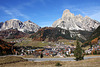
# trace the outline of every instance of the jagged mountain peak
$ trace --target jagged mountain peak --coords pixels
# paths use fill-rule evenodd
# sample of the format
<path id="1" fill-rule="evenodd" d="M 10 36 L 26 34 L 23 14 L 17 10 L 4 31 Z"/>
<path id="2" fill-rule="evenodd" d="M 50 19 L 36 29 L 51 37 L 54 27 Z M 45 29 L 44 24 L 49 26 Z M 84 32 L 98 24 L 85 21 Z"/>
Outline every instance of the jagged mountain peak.
<path id="1" fill-rule="evenodd" d="M 1 29 L 2 30 L 12 29 L 10 28 L 14 29 L 18 29 L 20 31 L 25 32 L 28 31 L 26 32 L 30 31 L 34 31 L 34 32 L 38 31 L 39 28 L 40 30 L 40 26 L 39 26 L 31 21 L 29 20 L 24 22 L 24 23 L 17 19 L 10 19 L 12 20 L 5 21 L 2 26 Z"/>
<path id="2" fill-rule="evenodd" d="M 30 20 L 25 21 L 31 23 L 33 22 Z"/>
<path id="3" fill-rule="evenodd" d="M 71 17 L 75 15 L 73 14 L 67 9 L 63 11 L 62 19 L 64 19 L 64 17 L 69 16 L 67 17 Z"/>
<path id="4" fill-rule="evenodd" d="M 90 17 L 86 16 L 85 17 L 85 18 L 89 18 L 90 20 Z"/>
<path id="5" fill-rule="evenodd" d="M 29 23 L 36 24 L 30 20 L 28 20 L 23 23 L 31 24 Z"/>
<path id="6" fill-rule="evenodd" d="M 92 19 L 87 16 L 84 17 L 79 14 L 80 15 L 76 15 L 76 16 L 67 9 L 65 10 L 64 11 L 62 17 L 56 21 L 52 24 L 52 27 L 59 27 L 63 29 L 70 30 L 81 30 L 92 31 L 97 28 L 100 24 L 98 21 Z"/>
<path id="7" fill-rule="evenodd" d="M 78 17 L 82 18 L 84 17 L 80 14 L 75 16 Z"/>
<path id="8" fill-rule="evenodd" d="M 20 23 L 21 21 L 17 19 L 11 19 L 6 21 L 7 22 L 16 23 Z"/>
<path id="9" fill-rule="evenodd" d="M 7 20 L 6 22 L 9 22 L 13 23 L 18 22 L 22 22 L 20 20 L 16 19 L 9 19 L 11 20 Z"/>
<path id="10" fill-rule="evenodd" d="M 21 20 L 14 19 L 10 19 L 12 20 L 5 21 L 2 26 L 1 29 L 2 30 L 10 29 L 11 28 L 16 29 L 17 27 L 18 30 L 23 28 L 23 22 L 19 21 Z"/>
<path id="11" fill-rule="evenodd" d="M 70 10 L 66 9 L 63 11 L 63 15 L 65 13 L 70 13 Z"/>
<path id="12" fill-rule="evenodd" d="M 25 25 L 24 29 L 29 29 L 31 31 L 37 32 L 40 28 L 40 26 L 39 26 L 33 22 L 29 20 L 27 21 L 25 21 L 24 24 Z"/>

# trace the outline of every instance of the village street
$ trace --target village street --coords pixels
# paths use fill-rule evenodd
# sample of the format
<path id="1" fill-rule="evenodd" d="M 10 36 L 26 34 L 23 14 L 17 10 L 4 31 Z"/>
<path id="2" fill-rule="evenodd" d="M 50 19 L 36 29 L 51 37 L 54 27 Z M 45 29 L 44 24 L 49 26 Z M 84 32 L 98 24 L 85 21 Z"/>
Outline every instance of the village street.
<path id="1" fill-rule="evenodd" d="M 29 61 L 33 61 L 37 62 L 44 61 L 76 61 L 74 59 L 76 58 L 74 57 L 70 57 L 66 58 L 23 58 L 26 59 Z M 89 57 L 84 57 L 84 59 L 88 59 L 100 57 L 100 56 L 87 56 Z"/>

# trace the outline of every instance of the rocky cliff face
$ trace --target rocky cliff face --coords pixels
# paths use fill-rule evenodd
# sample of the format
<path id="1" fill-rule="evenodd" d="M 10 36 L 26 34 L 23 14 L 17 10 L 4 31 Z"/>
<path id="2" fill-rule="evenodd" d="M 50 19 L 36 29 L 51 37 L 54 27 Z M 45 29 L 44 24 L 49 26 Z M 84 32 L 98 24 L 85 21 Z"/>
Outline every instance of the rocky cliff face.
<path id="1" fill-rule="evenodd" d="M 23 32 L 28 31 L 32 31 L 36 32 L 39 28 L 40 30 L 40 27 L 34 23 L 29 20 L 25 22 L 24 23 L 19 20 L 15 19 L 10 19 L 12 20 L 7 21 L 4 23 L 3 24 L 1 28 L 1 30 L 5 30 L 13 28 L 11 29 L 18 29 L 18 30 Z"/>
<path id="2" fill-rule="evenodd" d="M 25 21 L 24 24 L 24 30 L 29 31 L 27 30 L 36 32 L 41 28 L 39 26 L 32 22 L 33 21 L 27 20 L 29 21 Z"/>
<path id="3" fill-rule="evenodd" d="M 12 20 L 6 21 L 5 22 L 1 28 L 1 30 L 5 30 L 13 28 L 11 29 L 18 29 L 20 31 L 24 31 L 23 28 L 24 27 L 23 22 L 19 21 L 21 20 L 14 19 L 10 19 Z"/>
<path id="4" fill-rule="evenodd" d="M 76 15 L 76 16 L 73 14 L 67 9 L 63 12 L 62 18 L 59 19 L 52 24 L 52 27 L 59 27 L 63 29 L 70 30 L 81 30 L 92 31 L 97 28 L 100 24 L 98 21 L 92 19 L 87 16 L 83 17 L 80 15 Z"/>

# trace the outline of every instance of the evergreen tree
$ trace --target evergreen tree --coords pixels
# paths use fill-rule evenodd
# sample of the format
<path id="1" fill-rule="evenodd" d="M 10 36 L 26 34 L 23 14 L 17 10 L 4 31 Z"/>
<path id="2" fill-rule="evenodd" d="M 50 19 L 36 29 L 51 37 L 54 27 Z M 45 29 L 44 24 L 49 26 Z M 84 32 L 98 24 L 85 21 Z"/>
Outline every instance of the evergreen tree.
<path id="1" fill-rule="evenodd" d="M 80 45 L 78 39 L 77 42 L 76 48 L 74 52 L 74 56 L 76 57 L 76 61 L 81 60 L 82 60 L 84 56 L 83 57 L 83 53 L 82 55 L 83 51 Z"/>

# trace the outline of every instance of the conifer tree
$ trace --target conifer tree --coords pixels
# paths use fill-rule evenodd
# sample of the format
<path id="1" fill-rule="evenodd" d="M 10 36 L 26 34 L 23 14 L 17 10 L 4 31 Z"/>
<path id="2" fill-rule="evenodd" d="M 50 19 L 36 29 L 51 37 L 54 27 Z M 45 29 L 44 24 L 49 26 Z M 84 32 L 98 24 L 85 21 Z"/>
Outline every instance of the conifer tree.
<path id="1" fill-rule="evenodd" d="M 78 40 L 77 39 L 77 43 L 76 48 L 74 52 L 74 56 L 76 57 L 76 61 L 81 60 L 82 60 L 84 56 L 83 55 L 83 51 Z"/>

